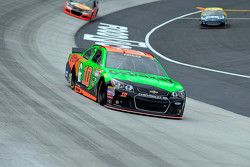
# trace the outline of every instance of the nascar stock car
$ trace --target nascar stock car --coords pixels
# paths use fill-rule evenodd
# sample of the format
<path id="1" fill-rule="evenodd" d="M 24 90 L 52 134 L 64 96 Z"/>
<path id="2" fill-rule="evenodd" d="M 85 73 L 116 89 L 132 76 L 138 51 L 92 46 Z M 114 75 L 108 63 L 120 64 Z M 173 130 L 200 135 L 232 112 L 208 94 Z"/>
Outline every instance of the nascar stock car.
<path id="1" fill-rule="evenodd" d="M 227 13 L 221 8 L 213 7 L 215 8 L 203 8 L 201 14 L 200 20 L 200 24 L 201 28 L 210 27 L 221 27 L 225 28 L 226 27 L 227 19 Z"/>
<path id="2" fill-rule="evenodd" d="M 75 92 L 80 93 L 106 107 L 111 109 L 145 115 L 162 117 L 182 119 L 186 100 L 186 95 L 183 86 L 178 82 L 168 76 L 165 70 L 155 57 L 148 53 L 132 50 L 118 48 L 109 46 L 94 45 L 86 49 L 76 48 L 72 48 L 72 53 L 70 54 L 66 65 L 65 76 L 70 86 Z"/>
<path id="3" fill-rule="evenodd" d="M 96 18 L 99 9 L 98 4 L 98 0 L 65 0 L 64 10 L 64 14 L 65 13 L 72 16 L 83 20 L 88 21 L 92 19 Z"/>

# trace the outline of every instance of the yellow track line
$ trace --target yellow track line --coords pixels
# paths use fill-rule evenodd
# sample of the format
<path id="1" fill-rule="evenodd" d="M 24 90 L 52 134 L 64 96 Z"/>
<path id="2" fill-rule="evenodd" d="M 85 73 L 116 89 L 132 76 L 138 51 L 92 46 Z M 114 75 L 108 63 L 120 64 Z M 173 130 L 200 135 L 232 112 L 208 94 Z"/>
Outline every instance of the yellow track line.
<path id="1" fill-rule="evenodd" d="M 231 9 L 226 9 L 223 11 L 232 12 L 250 12 L 250 10 L 245 10 Z"/>
<path id="2" fill-rule="evenodd" d="M 250 12 L 250 10 L 242 9 L 224 9 L 224 11 L 231 12 Z M 203 7 L 196 7 L 196 9 L 201 10 L 201 11 L 207 9 Z"/>

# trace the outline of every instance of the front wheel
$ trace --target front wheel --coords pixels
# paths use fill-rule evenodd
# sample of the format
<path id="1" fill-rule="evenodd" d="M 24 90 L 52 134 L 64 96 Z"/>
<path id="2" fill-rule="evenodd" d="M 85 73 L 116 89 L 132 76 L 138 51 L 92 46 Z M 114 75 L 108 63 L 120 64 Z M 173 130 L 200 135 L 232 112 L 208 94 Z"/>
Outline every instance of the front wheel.
<path id="1" fill-rule="evenodd" d="M 226 28 L 226 24 L 224 23 L 223 22 L 221 26 L 223 26 L 221 27 L 225 29 Z"/>
<path id="2" fill-rule="evenodd" d="M 88 21 L 92 22 L 96 20 L 98 12 L 98 10 L 96 11 L 91 15 L 91 19 Z"/>
<path id="3" fill-rule="evenodd" d="M 73 75 L 71 71 L 69 73 L 69 86 L 71 89 L 75 89 L 74 88 L 76 82 L 76 78 L 73 72 Z"/>
<path id="4" fill-rule="evenodd" d="M 94 14 L 94 18 L 96 18 L 98 13 L 98 8 Z"/>
<path id="5" fill-rule="evenodd" d="M 98 90 L 97 93 L 97 102 L 101 105 L 105 105 L 107 102 L 107 88 L 104 82 L 102 81 L 100 81 L 100 83 L 97 89 Z"/>

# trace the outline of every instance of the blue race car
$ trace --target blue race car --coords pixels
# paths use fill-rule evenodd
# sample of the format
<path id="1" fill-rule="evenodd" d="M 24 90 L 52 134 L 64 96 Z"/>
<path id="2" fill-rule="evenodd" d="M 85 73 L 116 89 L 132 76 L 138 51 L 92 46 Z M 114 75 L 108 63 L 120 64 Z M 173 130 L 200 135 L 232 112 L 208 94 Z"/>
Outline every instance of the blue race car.
<path id="1" fill-rule="evenodd" d="M 221 8 L 204 8 L 202 11 L 200 20 L 200 24 L 201 28 L 212 27 L 220 27 L 224 28 L 226 27 L 227 19 L 227 13 Z"/>

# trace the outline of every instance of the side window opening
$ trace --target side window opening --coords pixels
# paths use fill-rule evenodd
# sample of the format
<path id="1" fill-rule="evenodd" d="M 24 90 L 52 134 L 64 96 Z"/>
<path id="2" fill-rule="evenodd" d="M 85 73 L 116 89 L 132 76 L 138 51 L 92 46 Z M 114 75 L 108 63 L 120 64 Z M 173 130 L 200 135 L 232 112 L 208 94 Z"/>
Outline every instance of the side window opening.
<path id="1" fill-rule="evenodd" d="M 88 60 L 90 58 L 94 51 L 93 47 L 92 49 L 89 50 L 85 53 L 84 58 Z"/>
<path id="2" fill-rule="evenodd" d="M 102 61 L 102 52 L 99 50 L 98 50 L 92 60 L 94 63 L 101 65 Z"/>

